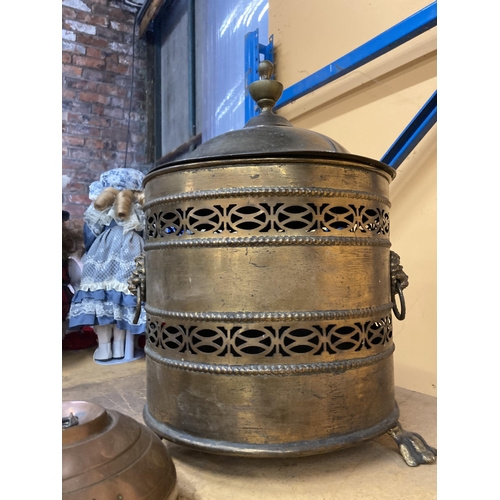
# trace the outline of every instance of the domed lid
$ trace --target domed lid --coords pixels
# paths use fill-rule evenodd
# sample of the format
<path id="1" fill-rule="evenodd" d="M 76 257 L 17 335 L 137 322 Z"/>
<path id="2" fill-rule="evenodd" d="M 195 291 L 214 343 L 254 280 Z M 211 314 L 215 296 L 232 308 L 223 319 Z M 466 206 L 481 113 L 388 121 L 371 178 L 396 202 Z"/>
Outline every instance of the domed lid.
<path id="1" fill-rule="evenodd" d="M 282 94 L 283 86 L 280 82 L 271 79 L 274 67 L 270 61 L 264 61 L 259 64 L 258 70 L 260 79 L 250 84 L 249 93 L 261 110 L 260 114 L 250 119 L 242 129 L 219 135 L 204 143 L 190 154 L 187 158 L 204 158 L 216 156 L 230 156 L 242 154 L 252 156 L 267 154 L 281 154 L 311 152 L 334 152 L 349 153 L 346 149 L 335 141 L 322 134 L 305 129 L 294 127 L 285 117 L 274 114 L 273 109 Z"/>
<path id="2" fill-rule="evenodd" d="M 184 159 L 158 165 L 153 171 L 167 167 L 203 161 L 248 158 L 333 158 L 359 162 L 384 170 L 394 177 L 396 171 L 384 163 L 369 158 L 350 154 L 342 145 L 325 135 L 306 129 L 295 127 L 285 118 L 274 113 L 273 109 L 282 94 L 283 86 L 280 82 L 271 79 L 274 69 L 273 64 L 269 61 L 263 61 L 258 65 L 259 80 L 252 82 L 249 86 L 249 92 L 251 96 L 261 109 L 261 113 L 249 120 L 242 129 L 228 132 L 215 137 L 202 144 Z"/>

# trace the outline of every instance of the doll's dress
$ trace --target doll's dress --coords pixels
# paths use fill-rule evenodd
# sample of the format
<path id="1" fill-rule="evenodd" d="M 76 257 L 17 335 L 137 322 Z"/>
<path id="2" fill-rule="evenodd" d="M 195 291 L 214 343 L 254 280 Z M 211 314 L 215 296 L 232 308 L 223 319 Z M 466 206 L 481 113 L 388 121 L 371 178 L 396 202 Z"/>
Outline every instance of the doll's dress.
<path id="1" fill-rule="evenodd" d="M 86 251 L 82 260 L 83 270 L 80 284 L 72 300 L 68 318 L 70 329 L 85 325 L 91 326 L 113 324 L 118 328 L 134 334 L 145 333 L 146 315 L 143 306 L 137 324 L 133 323 L 137 298 L 128 290 L 128 280 L 136 266 L 135 258 L 140 255 L 144 247 L 143 233 L 145 217 L 140 203 L 135 203 L 131 214 L 127 220 L 123 221 L 116 216 L 113 206 L 102 211 L 95 210 L 93 203 L 84 214 L 84 236 Z"/>

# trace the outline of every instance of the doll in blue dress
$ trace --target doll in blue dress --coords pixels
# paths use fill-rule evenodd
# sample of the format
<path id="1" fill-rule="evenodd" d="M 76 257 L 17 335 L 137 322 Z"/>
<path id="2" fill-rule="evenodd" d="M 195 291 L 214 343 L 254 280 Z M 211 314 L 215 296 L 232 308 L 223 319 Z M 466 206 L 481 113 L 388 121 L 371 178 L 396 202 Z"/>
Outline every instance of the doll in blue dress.
<path id="1" fill-rule="evenodd" d="M 142 253 L 144 245 L 143 233 L 145 220 L 143 208 L 144 196 L 142 192 L 142 184 L 144 176 L 140 171 L 130 168 L 117 168 L 105 172 L 100 176 L 100 180 L 92 183 L 89 189 L 89 198 L 93 201 L 84 214 L 84 239 L 86 252 L 82 260 L 82 273 L 80 285 L 73 298 L 68 316 L 69 329 L 92 325 L 98 337 L 98 347 L 94 354 L 94 360 L 101 362 L 116 359 L 123 359 L 125 355 L 125 340 L 128 332 L 132 334 L 141 334 L 145 332 L 146 316 L 142 305 L 138 322 L 134 323 L 136 304 L 136 296 L 129 291 L 128 281 L 135 267 L 135 258 Z"/>

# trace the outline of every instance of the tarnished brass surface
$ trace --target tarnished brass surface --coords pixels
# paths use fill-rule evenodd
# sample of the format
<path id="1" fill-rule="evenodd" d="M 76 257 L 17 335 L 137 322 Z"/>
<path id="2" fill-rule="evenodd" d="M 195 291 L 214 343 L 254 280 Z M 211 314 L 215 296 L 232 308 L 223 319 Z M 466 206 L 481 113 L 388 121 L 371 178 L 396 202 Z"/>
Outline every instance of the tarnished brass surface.
<path id="1" fill-rule="evenodd" d="M 105 409 L 93 403 L 78 401 L 62 402 L 62 411 L 63 419 L 72 413 L 78 420 L 77 424 L 62 430 L 62 497 L 66 500 L 113 499 L 118 498 L 140 500 L 176 500 L 178 496 L 175 469 L 165 447 L 159 438 L 145 426 L 119 412 Z"/>
<path id="2" fill-rule="evenodd" d="M 272 113 L 273 102 L 279 97 L 279 87 L 264 81 L 250 89 L 263 111 L 242 129 L 209 140 L 185 160 L 159 166 L 145 177 L 145 255 L 147 331 L 147 402 L 143 417 L 150 428 L 167 439 L 209 452 L 253 456 L 306 455 L 338 449 L 385 433 L 396 425 L 399 413 L 394 397 L 392 320 L 393 294 L 392 277 L 404 278 L 395 259 L 391 273 L 389 185 L 396 171 L 378 161 L 349 154 L 344 148 L 325 136 L 292 127 L 288 121 Z"/>
<path id="3" fill-rule="evenodd" d="M 329 451 L 371 438 L 385 432 L 398 419 L 399 413 L 394 401 L 392 363 L 390 356 L 368 361 L 373 363 L 321 367 L 318 363 L 307 365 L 288 365 L 283 369 L 276 365 L 273 370 L 264 371 L 257 365 L 235 369 L 232 365 L 221 366 L 222 374 L 214 370 L 204 372 L 200 365 L 170 366 L 159 362 L 154 354 L 150 353 L 148 368 L 150 379 L 157 377 L 159 384 L 148 384 L 148 405 L 145 410 L 144 421 L 158 433 L 175 442 L 193 446 L 206 451 L 240 455 L 251 454 L 261 456 L 285 455 L 290 456 L 307 455 Z M 290 373 L 285 370 L 295 369 L 298 373 Z M 153 404 L 154 414 L 149 410 Z M 156 393 L 161 386 L 161 394 Z"/>
<path id="4" fill-rule="evenodd" d="M 147 221 L 145 250 L 146 254 L 148 340 L 146 348 L 148 377 L 145 422 L 158 433 L 169 439 L 210 451 L 265 456 L 275 454 L 304 455 L 334 449 L 386 432 L 398 419 L 393 386 L 390 258 L 388 185 L 391 178 L 386 172 L 345 161 L 269 159 L 212 161 L 209 169 L 197 165 L 153 175 L 145 184 Z"/>

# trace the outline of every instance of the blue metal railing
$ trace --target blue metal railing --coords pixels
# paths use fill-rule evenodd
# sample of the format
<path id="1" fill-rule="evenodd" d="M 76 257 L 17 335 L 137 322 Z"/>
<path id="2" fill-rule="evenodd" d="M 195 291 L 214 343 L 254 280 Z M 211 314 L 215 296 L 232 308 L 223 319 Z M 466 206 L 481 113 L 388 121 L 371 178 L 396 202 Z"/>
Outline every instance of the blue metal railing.
<path id="1" fill-rule="evenodd" d="M 421 109 L 398 138 L 380 160 L 396 169 L 397 169 L 404 160 L 437 121 L 437 90 Z"/>
<path id="2" fill-rule="evenodd" d="M 264 45 L 259 43 L 259 31 L 257 28 L 255 31 L 247 33 L 245 37 L 245 95 L 245 123 L 251 118 L 255 116 L 259 113 L 259 109 L 257 105 L 250 96 L 248 89 L 250 84 L 254 81 L 258 80 L 258 65 L 260 61 L 260 55 L 262 54 L 264 59 L 274 62 L 274 52 L 273 35 L 269 39 L 269 45 Z"/>
<path id="3" fill-rule="evenodd" d="M 278 109 L 290 103 L 339 78 L 414 38 L 437 25 L 437 2 L 433 2 L 426 7 L 375 37 L 332 63 L 284 90 L 274 109 Z M 396 169 L 437 121 L 437 90 L 380 160 Z M 253 32 L 247 35 L 245 50 L 245 59 L 247 78 L 247 85 L 258 78 L 257 71 L 260 56 L 255 47 L 258 46 L 258 33 Z M 246 91 L 245 121 L 259 113 Z M 259 51 L 265 58 L 272 57 L 272 43 L 267 47 L 260 46 Z"/>
<path id="4" fill-rule="evenodd" d="M 274 109 L 278 109 L 337 79 L 412 39 L 437 25 L 437 4 L 433 3 L 399 23 L 335 61 L 316 72 L 284 90 Z"/>

